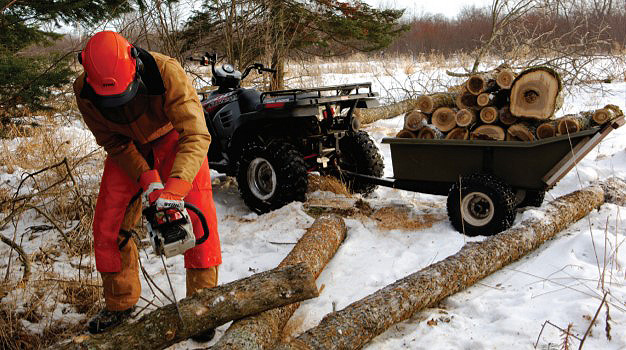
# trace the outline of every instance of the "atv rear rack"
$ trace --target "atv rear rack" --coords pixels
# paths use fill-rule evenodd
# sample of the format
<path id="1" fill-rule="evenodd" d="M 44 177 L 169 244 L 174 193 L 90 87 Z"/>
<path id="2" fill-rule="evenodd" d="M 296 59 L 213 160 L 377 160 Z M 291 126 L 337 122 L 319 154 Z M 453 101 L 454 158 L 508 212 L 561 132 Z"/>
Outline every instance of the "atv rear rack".
<path id="1" fill-rule="evenodd" d="M 271 91 L 262 93 L 260 98 L 262 103 L 266 103 L 266 99 L 271 98 L 273 102 L 294 102 L 295 105 L 311 105 L 336 102 L 358 99 L 369 99 L 377 97 L 378 93 L 372 91 L 371 81 L 366 83 L 337 85 L 305 89 L 295 89 Z M 334 91 L 334 95 L 324 96 L 321 92 Z M 359 89 L 367 89 L 366 93 L 360 93 Z"/>

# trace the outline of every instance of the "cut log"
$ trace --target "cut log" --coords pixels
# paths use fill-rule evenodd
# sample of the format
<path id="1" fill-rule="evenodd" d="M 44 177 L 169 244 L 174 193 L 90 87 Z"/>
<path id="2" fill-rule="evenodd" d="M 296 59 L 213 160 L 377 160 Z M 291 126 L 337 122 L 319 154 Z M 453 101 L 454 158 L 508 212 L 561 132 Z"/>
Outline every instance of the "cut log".
<path id="1" fill-rule="evenodd" d="M 284 326 L 300 304 L 295 303 L 283 307 L 271 310 L 233 322 L 216 344 L 212 346 L 210 350 L 250 350 L 273 349 L 280 340 Z M 301 238 L 284 260 L 277 267 L 283 267 L 303 262 L 307 264 L 316 279 L 334 255 L 346 236 L 347 230 L 344 220 L 336 215 L 327 215 L 318 218 Z"/>
<path id="2" fill-rule="evenodd" d="M 474 108 L 478 106 L 476 101 L 477 97 L 477 96 L 470 93 L 466 91 L 465 91 L 457 95 L 455 102 L 456 102 L 456 107 L 459 109 L 465 109 Z"/>
<path id="3" fill-rule="evenodd" d="M 486 107 L 480 110 L 480 120 L 486 124 L 490 124 L 495 123 L 498 119 L 498 110 L 494 107 Z"/>
<path id="4" fill-rule="evenodd" d="M 264 272 L 214 288 L 204 289 L 187 298 L 180 300 L 178 305 L 183 321 L 181 324 L 176 306 L 171 304 L 162 307 L 133 322 L 128 322 L 103 334 L 78 336 L 68 343 L 53 347 L 57 349 L 79 349 L 124 350 L 163 349 L 210 328 L 214 328 L 230 321 L 278 307 L 316 297 L 318 293 L 314 277 L 306 263 L 295 265 Z"/>
<path id="5" fill-rule="evenodd" d="M 601 125 L 606 123 L 624 114 L 619 107 L 614 105 L 608 105 L 594 112 L 593 116 L 593 120 L 596 124 Z"/>
<path id="6" fill-rule="evenodd" d="M 504 107 L 500 109 L 499 108 L 498 117 L 501 123 L 507 126 L 512 125 L 518 122 L 518 118 L 514 116 L 510 113 L 510 111 L 509 107 Z"/>
<path id="7" fill-rule="evenodd" d="M 587 129 L 590 125 L 593 117 L 593 112 L 582 112 L 578 114 L 566 115 L 558 119 L 557 120 L 557 130 L 558 134 L 565 135 L 577 132 L 583 130 Z"/>
<path id="8" fill-rule="evenodd" d="M 495 125 L 481 125 L 472 131 L 470 137 L 471 140 L 495 140 L 500 141 L 504 140 L 506 135 L 505 131 L 502 127 Z"/>
<path id="9" fill-rule="evenodd" d="M 446 132 L 451 130 L 457 126 L 456 121 L 456 110 L 446 107 L 441 107 L 436 110 L 433 114 L 431 123 L 436 127 L 443 132 Z"/>
<path id="10" fill-rule="evenodd" d="M 457 112 L 455 118 L 456 122 L 459 127 L 469 127 L 473 125 L 476 121 L 477 119 L 476 112 L 475 110 L 464 108 L 466 109 L 462 109 Z"/>
<path id="11" fill-rule="evenodd" d="M 477 102 L 478 106 L 483 107 L 494 105 L 495 95 L 488 93 L 481 93 L 481 94 L 477 96 Z"/>
<path id="12" fill-rule="evenodd" d="M 426 124 L 428 120 L 428 116 L 420 111 L 414 109 L 406 114 L 404 118 L 404 129 L 415 132 L 422 128 Z"/>
<path id="13" fill-rule="evenodd" d="M 549 122 L 543 123 L 538 126 L 536 130 L 537 138 L 539 139 L 543 139 L 556 136 L 557 134 L 557 122 L 555 121 L 551 121 Z"/>
<path id="14" fill-rule="evenodd" d="M 355 110 L 355 117 L 359 119 L 362 124 L 368 124 L 376 121 L 382 119 L 387 119 L 395 117 L 406 113 L 411 110 L 415 108 L 416 100 L 412 99 L 405 100 L 387 105 L 371 108 L 359 108 Z"/>
<path id="15" fill-rule="evenodd" d="M 445 139 L 454 140 L 465 140 L 469 139 L 469 132 L 467 128 L 459 127 L 453 129 L 446 135 Z"/>
<path id="16" fill-rule="evenodd" d="M 417 136 L 418 139 L 442 139 L 444 138 L 444 134 L 432 124 L 428 124 L 420 130 Z"/>
<path id="17" fill-rule="evenodd" d="M 512 85 L 515 78 L 515 74 L 512 70 L 508 69 L 503 69 L 496 73 L 496 82 L 498 86 L 502 89 L 510 89 Z"/>
<path id="18" fill-rule="evenodd" d="M 478 95 L 484 92 L 491 92 L 497 88 L 496 81 L 489 76 L 481 75 L 471 75 L 465 84 L 465 87 L 468 92 L 474 95 Z"/>
<path id="19" fill-rule="evenodd" d="M 494 95 L 493 105 L 497 108 L 499 109 L 506 108 L 504 107 L 509 108 L 510 106 L 510 98 L 511 90 L 508 90 L 502 89 L 493 93 Z"/>
<path id="20" fill-rule="evenodd" d="M 393 325 L 409 318 L 417 312 L 436 305 L 446 298 L 473 285 L 484 278 L 521 258 L 539 247 L 544 243 L 603 204 L 605 195 L 601 186 L 592 186 L 556 199 L 544 207 L 542 215 L 522 222 L 519 226 L 487 238 L 483 242 L 467 242 L 459 252 L 389 285 L 349 305 L 343 309 L 326 315 L 316 327 L 308 330 L 289 342 L 279 345 L 278 350 L 302 350 L 306 349 L 345 350 L 360 349 L 371 340 Z"/>
<path id="21" fill-rule="evenodd" d="M 403 129 L 397 133 L 395 137 L 398 138 L 417 138 L 417 134 L 414 132 L 409 130 Z"/>
<path id="22" fill-rule="evenodd" d="M 518 123 L 513 125 L 508 128 L 507 132 L 506 141 L 534 141 L 536 138 L 535 133 L 536 127 L 532 124 L 521 122 L 523 123 Z"/>
<path id="23" fill-rule="evenodd" d="M 455 107 L 456 94 L 448 93 L 435 93 L 437 94 L 426 95 L 420 96 L 417 100 L 417 108 L 421 111 L 425 113 L 433 113 L 437 109 L 443 107 Z"/>
<path id="24" fill-rule="evenodd" d="M 535 67 L 527 70 L 521 73 L 515 80 L 512 86 L 510 100 L 510 108 L 513 115 L 518 117 L 539 119 L 544 120 L 552 118 L 558 106 L 559 94 L 561 90 L 561 82 L 559 76 L 554 70 L 544 67 Z"/>

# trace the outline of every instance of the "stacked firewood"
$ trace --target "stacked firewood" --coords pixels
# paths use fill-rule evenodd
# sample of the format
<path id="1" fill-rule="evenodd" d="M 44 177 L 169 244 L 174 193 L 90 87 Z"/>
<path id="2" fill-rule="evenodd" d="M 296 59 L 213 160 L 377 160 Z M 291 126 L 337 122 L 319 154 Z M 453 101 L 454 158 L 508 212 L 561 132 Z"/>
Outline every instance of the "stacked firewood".
<path id="1" fill-rule="evenodd" d="M 601 109 L 568 115 L 555 119 L 554 115 L 563 105 L 560 76 L 553 70 L 545 67 L 536 67 L 525 70 L 517 74 L 511 69 L 499 67 L 489 74 L 472 75 L 464 84 L 452 87 L 448 91 L 422 96 L 417 99 L 415 108 L 405 114 L 404 127 L 396 136 L 402 138 L 517 141 L 531 141 L 580 131 L 590 127 L 606 123 L 624 114 L 617 106 L 608 105 Z"/>

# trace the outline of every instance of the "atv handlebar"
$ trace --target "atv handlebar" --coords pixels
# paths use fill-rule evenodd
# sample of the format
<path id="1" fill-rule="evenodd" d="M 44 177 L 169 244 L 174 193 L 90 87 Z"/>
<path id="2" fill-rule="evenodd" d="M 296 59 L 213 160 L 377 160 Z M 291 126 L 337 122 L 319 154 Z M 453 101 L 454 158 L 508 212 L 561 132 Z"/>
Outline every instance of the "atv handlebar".
<path id="1" fill-rule="evenodd" d="M 196 58 L 191 56 L 186 59 L 193 62 L 198 62 L 204 66 L 211 66 L 212 72 L 215 75 L 215 65 L 217 61 L 217 53 L 212 53 L 206 52 L 202 57 Z M 259 74 L 262 74 L 262 72 L 266 72 L 276 74 L 277 72 L 275 69 L 267 68 L 261 63 L 255 63 L 245 69 L 241 77 L 242 81 L 252 70 L 256 69 Z"/>

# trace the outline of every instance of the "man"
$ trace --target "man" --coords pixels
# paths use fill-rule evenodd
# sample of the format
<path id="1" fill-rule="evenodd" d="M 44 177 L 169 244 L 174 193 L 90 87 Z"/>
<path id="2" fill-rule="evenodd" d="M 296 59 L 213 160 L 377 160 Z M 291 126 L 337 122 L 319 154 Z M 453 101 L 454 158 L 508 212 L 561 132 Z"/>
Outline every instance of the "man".
<path id="1" fill-rule="evenodd" d="M 141 216 L 141 201 L 139 194 L 143 191 L 144 205 L 156 205 L 157 209 L 172 207 L 182 208 L 185 200 L 200 208 L 207 219 L 210 232 L 207 242 L 184 252 L 187 297 L 200 289 L 216 287 L 221 256 L 216 215 L 206 154 L 211 140 L 197 94 L 181 66 L 175 59 L 135 47 L 119 34 L 111 31 L 105 31 L 94 34 L 78 57 L 85 70 L 74 82 L 77 103 L 85 122 L 99 143 L 108 152 L 95 211 L 93 228 L 96 266 L 102 277 L 106 307 L 89 322 L 90 333 L 99 333 L 122 322 L 129 317 L 140 295 L 137 246 L 128 237 Z M 202 226 L 196 214 L 189 212 L 197 239 L 203 235 Z M 194 337 L 197 341 L 208 341 L 215 335 L 212 329 Z"/>

